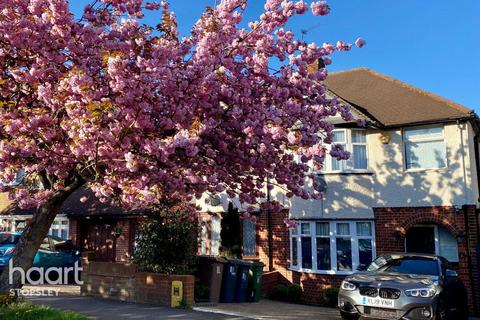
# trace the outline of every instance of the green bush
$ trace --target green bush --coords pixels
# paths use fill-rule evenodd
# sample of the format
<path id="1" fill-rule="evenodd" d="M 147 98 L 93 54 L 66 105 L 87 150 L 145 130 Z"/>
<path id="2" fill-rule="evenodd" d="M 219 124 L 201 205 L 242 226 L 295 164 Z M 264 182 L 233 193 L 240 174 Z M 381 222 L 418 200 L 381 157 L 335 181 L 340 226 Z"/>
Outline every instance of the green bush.
<path id="1" fill-rule="evenodd" d="M 330 287 L 332 288 L 328 288 L 324 291 L 324 295 L 323 295 L 326 305 L 330 307 L 334 307 L 337 306 L 338 300 L 339 289 L 334 287 Z"/>
<path id="2" fill-rule="evenodd" d="M 8 305 L 0 306 L 0 319 L 5 320 L 88 320 L 88 318 L 79 314 L 70 311 L 66 311 L 54 309 L 47 306 L 39 305 L 34 306 L 28 303 L 13 303 Z"/>
<path id="3" fill-rule="evenodd" d="M 300 285 L 296 284 L 287 285 L 279 284 L 274 286 L 270 295 L 270 298 L 276 300 L 297 303 L 301 302 L 302 297 L 303 293 L 303 290 Z"/>
<path id="4" fill-rule="evenodd" d="M 288 301 L 288 288 L 286 285 L 280 284 L 278 284 L 273 287 L 270 297 L 271 299 L 283 301 Z"/>
<path id="5" fill-rule="evenodd" d="M 293 284 L 288 286 L 288 299 L 290 302 L 297 303 L 301 302 L 303 291 L 302 287 L 298 284 Z"/>
<path id="6" fill-rule="evenodd" d="M 147 220 L 139 226 L 136 241 L 136 246 L 134 254 L 134 261 L 140 271 L 168 274 L 192 274 L 195 269 L 195 265 L 197 249 L 197 245 L 198 225 L 196 220 L 189 219 L 189 215 L 179 210 L 176 206 L 175 208 L 168 208 L 149 214 Z"/>
<path id="7" fill-rule="evenodd" d="M 240 222 L 241 224 L 240 215 L 238 209 L 234 207 L 230 201 L 227 212 L 222 213 L 221 228 L 221 238 L 220 255 L 232 259 L 241 259 L 242 252 L 242 248 L 241 237 L 239 237 L 241 231 Z"/>
<path id="8" fill-rule="evenodd" d="M 15 302 L 16 302 L 17 299 L 16 296 L 8 294 L 0 294 L 0 307 L 6 306 L 11 304 Z"/>

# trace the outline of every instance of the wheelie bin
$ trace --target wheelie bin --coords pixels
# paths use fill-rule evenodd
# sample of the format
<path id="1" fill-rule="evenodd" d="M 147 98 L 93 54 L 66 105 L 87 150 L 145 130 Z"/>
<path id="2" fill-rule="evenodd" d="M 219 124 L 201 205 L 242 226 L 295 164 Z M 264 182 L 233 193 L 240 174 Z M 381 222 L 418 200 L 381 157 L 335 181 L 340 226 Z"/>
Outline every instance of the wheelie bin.
<path id="1" fill-rule="evenodd" d="M 207 289 L 203 297 L 198 297 L 199 301 L 206 300 L 213 303 L 217 303 L 220 302 L 221 291 L 224 265 L 227 261 L 225 258 L 213 256 L 198 256 L 197 263 L 197 270 L 196 275 L 199 283 L 202 287 Z"/>
<path id="2" fill-rule="evenodd" d="M 261 262 L 254 261 L 252 264 L 249 275 L 248 302 L 259 302 L 261 293 L 261 280 L 263 272 L 264 264 Z"/>
<path id="3" fill-rule="evenodd" d="M 248 294 L 248 290 L 249 276 L 250 268 L 252 264 L 251 262 L 239 260 L 235 260 L 238 265 L 238 270 L 236 286 L 235 297 L 235 302 L 247 302 Z"/>
<path id="4" fill-rule="evenodd" d="M 237 281 L 238 265 L 237 260 L 228 260 L 224 265 L 222 285 L 222 292 L 221 296 L 220 301 L 226 303 L 231 303 L 235 301 L 235 297 Z"/>

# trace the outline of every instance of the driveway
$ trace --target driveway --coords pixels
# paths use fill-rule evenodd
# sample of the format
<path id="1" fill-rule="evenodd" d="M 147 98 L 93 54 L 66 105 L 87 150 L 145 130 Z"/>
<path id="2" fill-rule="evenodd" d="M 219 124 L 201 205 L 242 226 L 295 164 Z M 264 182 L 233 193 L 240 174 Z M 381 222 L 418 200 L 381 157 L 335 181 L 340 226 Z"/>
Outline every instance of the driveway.
<path id="1" fill-rule="evenodd" d="M 24 289 L 40 288 L 54 290 L 59 290 L 59 296 L 27 297 L 34 304 L 41 304 L 50 306 L 54 308 L 75 311 L 88 316 L 92 319 L 107 320 L 113 319 L 118 320 L 130 319 L 141 320 L 146 319 L 159 320 L 163 319 L 196 320 L 218 320 L 269 319 L 288 320 L 292 319 L 323 320 L 340 319 L 337 309 L 324 308 L 285 303 L 268 300 L 263 300 L 258 303 L 239 303 L 211 305 L 202 305 L 194 307 L 193 310 L 173 309 L 159 306 L 129 303 L 112 300 L 81 296 L 77 286 L 44 286 L 40 287 L 24 286 Z"/>

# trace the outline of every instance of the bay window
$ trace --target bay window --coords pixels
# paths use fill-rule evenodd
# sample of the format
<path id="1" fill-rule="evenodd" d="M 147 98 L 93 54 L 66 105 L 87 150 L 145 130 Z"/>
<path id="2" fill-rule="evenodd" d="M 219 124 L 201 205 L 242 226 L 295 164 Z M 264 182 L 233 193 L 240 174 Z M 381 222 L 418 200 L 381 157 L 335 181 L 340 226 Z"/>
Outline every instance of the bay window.
<path id="1" fill-rule="evenodd" d="M 369 221 L 302 221 L 298 226 L 290 230 L 290 247 L 291 269 L 306 272 L 333 274 L 345 274 L 353 272 L 361 265 L 367 265 L 374 259 L 374 245 L 373 222 Z"/>
<path id="2" fill-rule="evenodd" d="M 429 126 L 431 127 L 409 128 L 404 130 L 403 134 L 405 151 L 405 161 L 406 169 L 424 169 L 443 168 L 447 166 L 446 155 L 446 146 L 445 144 L 443 127 L 439 126 Z"/>
<path id="3" fill-rule="evenodd" d="M 325 170 L 334 172 L 339 171 L 366 170 L 368 169 L 367 156 L 366 131 L 361 129 L 337 129 L 333 131 L 333 143 L 342 146 L 344 150 L 349 151 L 351 155 L 348 160 L 339 160 L 333 157 L 329 157 L 330 161 L 327 161 Z"/>

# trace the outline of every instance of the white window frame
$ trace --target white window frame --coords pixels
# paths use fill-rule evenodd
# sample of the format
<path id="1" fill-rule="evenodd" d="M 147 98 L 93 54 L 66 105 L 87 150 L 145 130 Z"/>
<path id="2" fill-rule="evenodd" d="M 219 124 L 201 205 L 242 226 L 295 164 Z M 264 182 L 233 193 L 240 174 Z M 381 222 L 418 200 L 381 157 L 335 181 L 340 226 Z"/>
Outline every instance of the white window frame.
<path id="1" fill-rule="evenodd" d="M 70 234 L 69 233 L 69 219 L 65 217 L 57 217 L 53 222 L 49 230 L 49 235 L 53 235 L 53 230 L 58 230 L 58 235 L 56 235 L 60 238 L 62 238 L 61 235 L 62 230 L 66 230 L 66 235 L 65 239 L 69 239 Z M 68 223 L 64 224 L 63 223 L 61 223 L 66 221 Z"/>
<path id="2" fill-rule="evenodd" d="M 426 126 L 419 126 L 404 128 L 402 129 L 403 155 L 404 153 L 403 160 L 403 167 L 405 171 L 409 172 L 431 170 L 435 170 L 448 168 L 448 159 L 447 148 L 445 138 L 445 129 L 443 125 L 430 125 Z M 444 144 L 445 150 L 445 166 L 441 167 L 417 168 L 407 168 L 407 151 L 408 143 L 411 142 L 415 143 L 416 142 L 437 142 L 441 140 Z M 436 138 L 411 138 L 407 140 L 406 136 L 406 132 L 410 130 L 422 129 L 425 128 L 442 128 L 442 137 Z"/>
<path id="3" fill-rule="evenodd" d="M 333 132 L 344 132 L 345 138 L 345 143 L 332 143 L 337 144 L 345 145 L 345 150 L 351 153 L 351 157 L 347 160 L 341 160 L 345 162 L 342 169 L 336 170 L 333 169 L 333 163 L 334 159 L 332 156 L 328 155 L 325 160 L 324 165 L 324 169 L 317 172 L 326 173 L 332 173 L 355 172 L 369 172 L 368 146 L 367 139 L 368 134 L 366 129 L 349 129 L 343 128 L 341 129 L 334 129 Z M 358 169 L 354 168 L 353 147 L 354 145 L 358 145 L 365 146 L 366 150 L 366 156 L 367 168 L 363 169 Z M 352 132 L 357 131 L 364 132 L 365 138 L 365 142 L 363 143 L 357 142 L 353 143 L 352 136 Z"/>
<path id="4" fill-rule="evenodd" d="M 315 220 L 313 221 L 300 221 L 296 227 L 297 234 L 293 234 L 293 230 L 290 228 L 289 244 L 290 242 L 290 270 L 308 273 L 335 275 L 349 275 L 355 273 L 359 265 L 358 240 L 361 239 L 368 239 L 372 241 L 372 262 L 376 257 L 375 225 L 373 220 L 337 220 L 335 221 Z M 317 262 L 316 223 L 318 222 L 329 223 L 330 233 L 330 258 L 331 266 L 330 270 L 319 270 L 317 267 Z M 350 238 L 351 242 L 352 258 L 352 271 L 338 271 L 337 258 L 336 238 Z M 302 237 L 307 236 L 301 233 L 301 223 L 310 223 L 310 234 L 312 241 L 312 268 L 310 269 L 302 268 Z M 356 222 L 369 222 L 371 225 L 371 236 L 357 236 Z M 337 235 L 336 223 L 349 223 L 350 235 Z M 293 260 L 292 241 L 293 237 L 297 238 L 297 266 L 292 265 Z"/>

